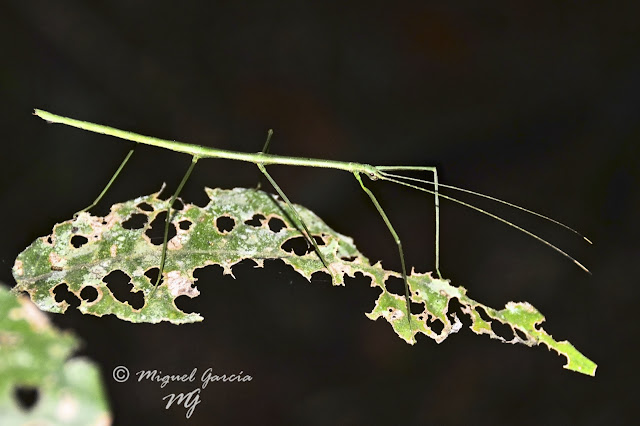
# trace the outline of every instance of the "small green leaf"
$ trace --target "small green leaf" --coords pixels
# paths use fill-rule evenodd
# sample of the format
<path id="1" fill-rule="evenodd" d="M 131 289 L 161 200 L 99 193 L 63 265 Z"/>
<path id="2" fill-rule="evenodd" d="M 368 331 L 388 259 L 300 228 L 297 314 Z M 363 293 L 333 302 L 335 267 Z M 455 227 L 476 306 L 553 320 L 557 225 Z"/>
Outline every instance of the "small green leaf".
<path id="1" fill-rule="evenodd" d="M 62 285 L 81 300 L 78 310 L 84 313 L 100 316 L 110 314 L 131 322 L 161 322 L 186 323 L 203 320 L 199 314 L 181 312 L 174 303 L 178 296 L 196 297 L 199 293 L 193 274 L 195 269 L 214 264 L 222 267 L 225 274 L 232 274 L 232 266 L 245 259 L 252 259 L 261 268 L 265 259 L 280 259 L 309 280 L 314 273 L 327 271 L 314 250 L 300 256 L 285 250 L 286 243 L 302 235 L 287 215 L 285 205 L 275 196 L 258 190 L 238 188 L 230 190 L 205 188 L 211 200 L 204 208 L 188 203 L 171 218 L 177 234 L 169 241 L 162 283 L 150 301 L 149 297 L 154 287 L 147 273 L 159 266 L 162 245 L 152 243 L 146 233 L 158 215 L 167 210 L 168 201 L 159 198 L 160 192 L 112 206 L 110 214 L 103 219 L 83 212 L 77 218 L 56 225 L 51 235 L 37 240 L 18 256 L 13 271 L 18 291 L 27 291 L 38 306 L 52 312 L 63 312 L 68 308 L 66 302 L 56 302 L 53 289 Z M 516 337 L 508 343 L 523 343 L 530 346 L 543 343 L 569 358 L 566 368 L 593 375 L 596 367 L 566 342 L 556 342 L 536 325 L 545 319 L 531 305 L 509 303 L 504 311 L 496 311 L 469 299 L 464 288 L 451 286 L 448 280 L 434 279 L 430 273 L 422 274 L 414 271 L 408 278 L 412 302 L 423 305 L 423 311 L 412 315 L 408 322 L 404 297 L 387 291 L 385 283 L 390 277 L 401 278 L 399 273 L 383 269 L 380 263 L 372 264 L 355 246 L 352 239 L 334 231 L 312 212 L 301 206 L 294 206 L 312 235 L 323 242 L 319 246 L 332 271 L 333 285 L 344 285 L 344 276 L 354 277 L 357 272 L 370 278 L 372 287 L 377 287 L 381 292 L 373 310 L 367 316 L 373 320 L 382 317 L 390 323 L 397 334 L 411 345 L 419 332 L 439 342 L 461 329 L 462 323 L 455 313 L 449 313 L 449 301 L 455 297 L 462 306 L 462 312 L 471 316 L 473 332 L 504 340 L 491 331 L 491 324 L 481 318 L 477 308 L 483 308 L 490 317 L 520 331 L 525 338 Z M 132 293 L 141 295 L 144 300 L 142 307 L 136 308 L 114 296 L 103 279 L 116 269 L 129 276 Z M 125 224 L 134 215 L 146 216 L 145 225 L 134 230 Z M 87 287 L 93 287 L 99 296 L 94 300 L 84 300 L 80 293 Z M 281 220 L 285 227 L 274 232 L 270 225 L 271 220 Z M 76 248 L 72 242 L 73 237 L 84 237 L 85 243 Z M 222 228 L 219 221 L 228 224 Z"/>
<path id="2" fill-rule="evenodd" d="M 59 331 L 51 326 L 47 317 L 31 303 L 27 297 L 14 295 L 5 287 L 0 284 L 0 425 L 25 424 L 52 425 L 71 425 L 110 424 L 111 418 L 97 367 L 86 359 L 68 359 L 78 347 L 78 341 L 73 335 Z M 21 409 L 14 395 L 16 387 L 26 387 L 38 389 L 38 396 L 35 405 L 28 410 Z"/>

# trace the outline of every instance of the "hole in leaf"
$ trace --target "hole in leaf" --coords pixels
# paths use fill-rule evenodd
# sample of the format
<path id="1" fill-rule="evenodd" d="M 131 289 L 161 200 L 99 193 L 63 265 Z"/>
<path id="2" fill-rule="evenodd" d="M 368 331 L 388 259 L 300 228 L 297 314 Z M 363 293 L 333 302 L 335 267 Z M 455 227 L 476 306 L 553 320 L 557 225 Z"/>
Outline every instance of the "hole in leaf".
<path id="1" fill-rule="evenodd" d="M 443 322 L 439 319 L 432 317 L 427 321 L 427 325 L 437 334 L 440 334 L 444 328 L 444 326 Z"/>
<path id="2" fill-rule="evenodd" d="M 491 326 L 491 328 L 494 333 L 508 341 L 512 340 L 514 337 L 513 331 L 509 325 L 504 324 L 497 320 L 493 320 Z"/>
<path id="3" fill-rule="evenodd" d="M 252 218 L 244 222 L 247 225 L 255 227 L 260 227 L 262 226 L 262 222 L 265 218 L 266 217 L 260 214 L 254 214 Z"/>
<path id="4" fill-rule="evenodd" d="M 313 284 L 318 283 L 322 283 L 331 284 L 332 282 L 332 278 L 328 271 L 325 268 L 320 271 L 318 271 L 314 272 L 311 276 L 311 283 Z"/>
<path id="5" fill-rule="evenodd" d="M 50 234 L 47 238 L 47 243 L 49 244 L 53 244 L 53 241 L 51 236 Z"/>
<path id="6" fill-rule="evenodd" d="M 35 406 L 37 402 L 39 397 L 39 393 L 37 387 L 25 386 L 18 386 L 14 388 L 14 392 L 15 398 L 22 409 L 26 410 L 30 410 Z"/>
<path id="7" fill-rule="evenodd" d="M 385 287 L 389 293 L 395 294 L 404 297 L 405 293 L 404 279 L 397 277 L 389 277 L 385 282 Z"/>
<path id="8" fill-rule="evenodd" d="M 164 230 L 166 221 L 167 213 L 168 212 L 164 211 L 159 214 L 151 223 L 149 229 L 145 233 L 150 240 L 152 244 L 157 245 L 163 245 Z M 169 230 L 167 240 L 168 241 L 174 237 L 177 234 L 174 223 L 169 223 Z"/>
<path id="9" fill-rule="evenodd" d="M 123 303 L 128 303 L 134 309 L 139 309 L 143 307 L 144 303 L 143 291 L 130 292 L 134 285 L 130 283 L 130 277 L 122 271 L 118 270 L 114 270 L 101 280 L 106 283 L 113 296 L 119 301 Z"/>
<path id="10" fill-rule="evenodd" d="M 486 312 L 482 307 L 476 307 L 475 309 L 483 320 L 487 322 L 493 321 L 492 320 L 492 319 Z"/>
<path id="11" fill-rule="evenodd" d="M 302 256 L 312 252 L 314 252 L 314 247 L 310 244 L 307 241 L 302 235 L 298 237 L 290 238 L 281 245 L 281 248 L 285 251 L 289 253 L 294 253 L 295 255 Z M 314 236 L 313 237 L 318 245 L 324 245 L 324 241 L 320 237 Z"/>
<path id="12" fill-rule="evenodd" d="M 286 228 L 286 225 L 283 220 L 279 218 L 273 217 L 269 219 L 268 224 L 270 230 L 275 233 L 279 232 L 281 229 Z"/>
<path id="13" fill-rule="evenodd" d="M 75 234 L 79 230 L 77 226 L 73 226 L 71 230 L 71 233 Z"/>
<path id="14" fill-rule="evenodd" d="M 228 216 L 222 216 L 216 219 L 216 226 L 219 232 L 223 233 L 227 233 L 232 231 L 235 226 L 235 220 L 232 218 Z"/>
<path id="15" fill-rule="evenodd" d="M 422 314 L 425 310 L 425 306 L 424 302 L 422 303 L 420 303 L 410 302 L 410 309 L 412 314 Z"/>
<path id="16" fill-rule="evenodd" d="M 192 223 L 192 222 L 187 220 L 183 220 L 179 222 L 179 226 L 181 230 L 187 230 L 191 227 Z"/>
<path id="17" fill-rule="evenodd" d="M 295 255 L 302 256 L 312 251 L 313 247 L 309 245 L 304 237 L 296 237 L 290 239 L 286 241 L 280 246 L 283 250 L 289 253 L 294 253 Z"/>
<path id="18" fill-rule="evenodd" d="M 80 297 L 84 300 L 88 302 L 92 302 L 96 300 L 98 296 L 98 292 L 96 288 L 90 285 L 83 288 L 80 293 Z"/>
<path id="19" fill-rule="evenodd" d="M 64 301 L 69 304 L 70 308 L 75 309 L 80 305 L 80 299 L 73 293 L 69 291 L 66 283 L 59 283 L 53 290 L 54 296 L 55 294 L 54 300 L 59 303 Z"/>
<path id="20" fill-rule="evenodd" d="M 514 327 L 515 333 L 521 340 L 526 341 L 528 340 L 526 334 L 520 330 Z"/>
<path id="21" fill-rule="evenodd" d="M 139 213 L 134 213 L 129 219 L 122 223 L 122 228 L 131 230 L 135 229 L 139 229 L 143 228 L 146 224 L 148 220 L 147 215 Z"/>
<path id="22" fill-rule="evenodd" d="M 198 308 L 196 306 L 196 299 L 190 297 L 185 295 L 181 295 L 176 298 L 174 303 L 178 309 L 187 314 L 195 312 Z"/>
<path id="23" fill-rule="evenodd" d="M 350 283 L 352 285 L 361 284 L 367 287 L 369 287 L 371 282 L 371 277 L 367 276 L 366 276 L 360 271 L 355 272 L 355 273 L 353 277 L 349 277 L 351 276 L 345 274 L 344 277 L 345 285 L 348 287 Z"/>
<path id="24" fill-rule="evenodd" d="M 463 326 L 469 327 L 471 324 L 471 319 L 468 315 L 463 313 L 461 304 L 457 298 L 451 298 L 448 305 L 448 315 L 451 321 L 454 322 L 454 313 L 461 322 L 462 322 Z"/>
<path id="25" fill-rule="evenodd" d="M 155 211 L 154 210 L 154 208 L 149 204 L 145 202 L 143 202 L 137 205 L 137 207 L 141 210 L 151 212 Z"/>
<path id="26" fill-rule="evenodd" d="M 71 238 L 70 242 L 75 248 L 79 248 L 88 242 L 88 240 L 86 237 L 79 235 L 75 235 Z"/>
<path id="27" fill-rule="evenodd" d="M 339 258 L 344 261 L 351 262 L 352 262 L 357 259 L 357 256 L 347 256 Z"/>
<path id="28" fill-rule="evenodd" d="M 176 198 L 172 206 L 172 210 L 177 210 L 175 211 L 182 210 L 184 207 L 184 203 L 180 198 Z"/>
<path id="29" fill-rule="evenodd" d="M 146 271 L 144 274 L 147 278 L 149 278 L 151 285 L 155 285 L 159 273 L 159 269 L 157 266 Z M 162 285 L 163 281 L 163 278 L 161 278 L 160 283 L 159 281 L 158 285 Z"/>

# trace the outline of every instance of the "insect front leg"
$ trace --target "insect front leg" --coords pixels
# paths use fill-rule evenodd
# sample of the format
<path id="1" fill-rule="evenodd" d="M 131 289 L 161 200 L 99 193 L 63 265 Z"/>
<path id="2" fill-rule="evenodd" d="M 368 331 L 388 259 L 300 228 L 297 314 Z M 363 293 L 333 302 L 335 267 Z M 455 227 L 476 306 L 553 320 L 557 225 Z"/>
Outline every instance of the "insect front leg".
<path id="1" fill-rule="evenodd" d="M 413 337 L 413 332 L 411 322 L 410 290 L 409 288 L 404 257 L 401 241 L 398 235 L 389 220 L 386 214 L 372 192 L 364 185 L 359 172 L 355 171 L 354 175 L 361 187 L 369 197 L 378 211 L 390 232 L 397 246 L 401 262 L 402 274 L 405 292 L 406 314 L 410 333 Z"/>
<path id="2" fill-rule="evenodd" d="M 443 279 L 440 270 L 440 256 L 439 252 L 440 242 L 440 206 L 439 193 L 438 172 L 436 167 L 430 166 L 376 166 L 376 169 L 382 173 L 382 179 L 388 180 L 390 179 L 385 179 L 385 176 L 396 176 L 396 175 L 385 173 L 385 171 L 424 171 L 433 173 L 434 177 L 433 182 L 427 181 L 422 181 L 422 182 L 431 184 L 435 187 L 433 191 L 426 191 L 434 195 L 435 221 L 435 269 L 439 279 Z"/>

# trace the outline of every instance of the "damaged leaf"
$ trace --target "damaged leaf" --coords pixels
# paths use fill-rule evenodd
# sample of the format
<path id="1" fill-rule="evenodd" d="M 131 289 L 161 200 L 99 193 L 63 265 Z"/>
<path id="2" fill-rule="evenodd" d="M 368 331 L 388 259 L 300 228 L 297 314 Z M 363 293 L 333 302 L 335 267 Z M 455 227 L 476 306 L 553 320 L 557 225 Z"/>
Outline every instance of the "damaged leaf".
<path id="1" fill-rule="evenodd" d="M 309 280 L 315 272 L 328 273 L 313 249 L 299 255 L 289 248 L 293 240 L 301 238 L 301 234 L 287 214 L 283 202 L 273 195 L 258 190 L 238 188 L 230 190 L 204 188 L 211 200 L 204 208 L 187 203 L 170 218 L 176 234 L 168 241 L 167 258 L 161 283 L 153 297 L 149 297 L 154 288 L 153 271 L 157 274 L 162 248 L 161 241 L 151 241 L 148 234 L 154 220 L 168 208 L 168 201 L 159 198 L 160 192 L 112 206 L 109 215 L 103 218 L 81 213 L 76 219 L 57 224 L 50 236 L 40 238 L 18 256 L 13 269 L 17 291 L 26 291 L 42 310 L 63 313 L 69 305 L 59 294 L 69 292 L 80 301 L 78 309 L 83 313 L 101 316 L 109 313 L 131 322 L 158 322 L 187 323 L 203 320 L 198 313 L 183 313 L 175 304 L 177 296 L 197 297 L 199 292 L 195 284 L 194 270 L 209 265 L 220 265 L 226 274 L 232 274 L 232 266 L 245 259 L 251 259 L 261 268 L 265 259 L 280 259 Z M 334 285 L 344 285 L 344 276 L 354 277 L 358 272 L 371 279 L 371 285 L 381 291 L 374 308 L 367 316 L 373 320 L 383 317 L 406 342 L 413 344 L 419 332 L 439 342 L 461 329 L 462 323 L 455 313 L 449 312 L 451 298 L 458 299 L 463 313 L 471 317 L 473 331 L 510 343 L 522 343 L 531 346 L 543 343 L 566 357 L 568 362 L 565 368 L 593 375 L 596 367 L 567 342 L 557 342 L 539 327 L 544 317 L 528 303 L 509 303 L 504 310 L 496 311 L 467 298 L 465 288 L 451 286 L 448 280 L 435 279 L 429 274 L 413 272 L 408 278 L 412 302 L 423 306 L 423 312 L 412 314 L 409 326 L 404 298 L 387 291 L 385 283 L 391 277 L 402 277 L 399 273 L 383 269 L 381 263 L 372 264 L 355 246 L 352 239 L 334 231 L 312 212 L 301 206 L 294 206 L 318 244 L 331 270 Z M 116 271 L 129 278 L 130 297 L 124 301 L 111 291 L 105 278 Z M 478 310 L 483 310 L 491 320 L 506 324 L 513 330 L 514 338 L 508 341 L 494 333 L 489 322 L 481 318 Z"/>

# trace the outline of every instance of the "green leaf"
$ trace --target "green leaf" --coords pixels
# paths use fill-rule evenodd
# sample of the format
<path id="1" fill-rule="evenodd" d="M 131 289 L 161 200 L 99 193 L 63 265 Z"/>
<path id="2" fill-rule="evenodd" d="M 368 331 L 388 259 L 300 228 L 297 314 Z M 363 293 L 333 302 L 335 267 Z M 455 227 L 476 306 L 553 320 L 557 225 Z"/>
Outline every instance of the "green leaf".
<path id="1" fill-rule="evenodd" d="M 31 303 L 27 297 L 14 295 L 5 287 L 0 285 L 0 424 L 5 425 L 15 424 L 68 425 L 110 424 L 111 418 L 97 367 L 91 361 L 79 358 L 67 360 L 78 347 L 79 343 L 73 335 L 59 331 L 52 327 L 47 317 Z M 38 397 L 34 406 L 27 411 L 20 407 L 14 395 L 14 390 L 18 387 L 26 387 L 38 389 Z"/>
<path id="2" fill-rule="evenodd" d="M 79 311 L 98 316 L 110 314 L 131 322 L 161 322 L 186 323 L 203 320 L 198 313 L 183 313 L 175 306 L 175 299 L 180 296 L 196 297 L 199 293 L 193 274 L 195 269 L 214 264 L 222 267 L 225 274 L 232 274 L 232 266 L 245 259 L 252 259 L 261 268 L 265 259 L 280 259 L 309 280 L 315 272 L 328 273 L 314 250 L 300 256 L 285 250 L 290 240 L 303 238 L 278 197 L 258 190 L 238 188 L 230 190 L 205 188 L 211 200 L 204 208 L 189 203 L 173 214 L 172 221 L 177 233 L 169 242 L 163 282 L 150 300 L 149 296 L 154 288 L 148 272 L 159 267 L 162 246 L 151 242 L 146 234 L 151 224 L 159 214 L 167 210 L 168 201 L 159 198 L 160 192 L 112 206 L 110 214 L 103 219 L 83 212 L 77 218 L 56 225 L 51 235 L 37 240 L 18 256 L 13 269 L 18 291 L 27 291 L 40 308 L 52 312 L 64 312 L 68 307 L 66 302 L 57 302 L 52 294 L 55 287 L 64 286 L 81 300 Z M 382 317 L 390 323 L 397 334 L 411 345 L 419 332 L 441 342 L 463 326 L 455 313 L 448 313 L 451 298 L 459 299 L 463 312 L 472 318 L 472 330 L 478 334 L 487 333 L 493 338 L 502 339 L 491 331 L 491 324 L 480 317 L 478 309 L 483 308 L 491 318 L 508 325 L 523 334 L 508 342 L 532 345 L 543 343 L 569 358 L 566 368 L 593 375 L 596 367 L 566 342 L 556 342 L 542 330 L 535 327 L 545 318 L 528 304 L 508 304 L 503 311 L 495 311 L 468 298 L 464 288 L 451 286 L 448 280 L 435 279 L 429 274 L 412 273 L 408 278 L 413 303 L 423 304 L 423 312 L 413 315 L 409 325 L 404 297 L 387 291 L 385 283 L 391 277 L 401 278 L 400 273 L 383 269 L 380 263 L 372 264 L 356 247 L 352 239 L 333 230 L 311 211 L 301 206 L 294 206 L 313 236 L 323 241 L 319 246 L 332 271 L 333 285 L 344 285 L 344 276 L 354 277 L 357 272 L 370 278 L 372 287 L 377 287 L 381 293 L 369 317 L 374 320 Z M 145 299 L 141 307 L 133 307 L 126 301 L 116 299 L 103 279 L 116 269 L 129 276 L 131 292 Z M 145 225 L 134 230 L 126 223 L 134 215 L 144 215 Z M 81 293 L 86 287 L 93 287 L 99 296 L 94 300 L 83 300 Z M 281 220 L 286 226 L 275 233 L 269 225 L 275 219 Z M 76 248 L 72 242 L 73 237 L 84 237 L 88 242 Z M 223 220 L 232 225 L 231 229 L 219 226 Z M 439 322 L 441 326 L 434 330 L 434 322 Z"/>

